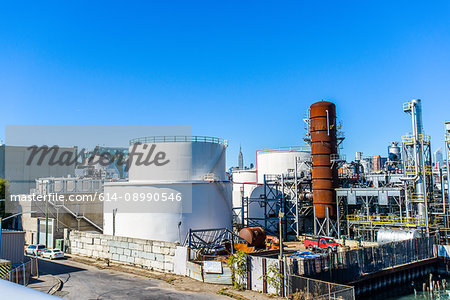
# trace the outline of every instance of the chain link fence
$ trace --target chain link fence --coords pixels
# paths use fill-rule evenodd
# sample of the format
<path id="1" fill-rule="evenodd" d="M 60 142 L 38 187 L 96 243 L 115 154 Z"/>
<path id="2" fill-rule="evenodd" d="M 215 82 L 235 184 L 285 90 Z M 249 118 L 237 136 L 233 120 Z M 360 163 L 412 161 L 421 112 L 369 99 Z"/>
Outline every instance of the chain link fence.
<path id="1" fill-rule="evenodd" d="M 37 276 L 38 274 L 38 262 L 37 258 L 32 258 L 31 260 L 13 269 L 8 273 L 0 277 L 0 279 L 6 280 L 12 282 L 26 286 L 29 282 L 31 276 Z"/>
<path id="2" fill-rule="evenodd" d="M 435 237 L 425 237 L 390 243 L 377 246 L 369 247 L 308 258 L 299 257 L 292 260 L 292 274 L 296 274 L 315 278 L 319 277 L 324 280 L 336 282 L 346 282 L 351 281 L 362 275 L 370 273 L 375 273 L 385 269 L 426 259 L 434 258 L 435 254 L 433 250 L 433 246 L 436 241 Z"/>
<path id="3" fill-rule="evenodd" d="M 355 292 L 354 287 L 333 283 L 323 281 L 304 277 L 296 275 L 287 275 L 286 280 L 287 294 L 289 299 L 298 300 L 336 300 L 340 299 L 345 300 L 355 300 Z"/>

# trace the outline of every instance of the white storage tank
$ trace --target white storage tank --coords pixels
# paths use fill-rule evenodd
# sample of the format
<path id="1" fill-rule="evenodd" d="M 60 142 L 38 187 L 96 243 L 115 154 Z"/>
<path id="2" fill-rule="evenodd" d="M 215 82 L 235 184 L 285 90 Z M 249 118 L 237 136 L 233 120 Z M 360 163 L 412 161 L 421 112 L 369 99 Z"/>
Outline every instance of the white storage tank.
<path id="1" fill-rule="evenodd" d="M 257 187 L 256 180 L 256 169 L 246 169 L 242 170 L 234 170 L 232 173 L 233 190 L 232 191 L 232 199 L 234 214 L 234 222 L 238 224 L 242 224 L 242 197 L 250 197 L 253 190 Z"/>
<path id="2" fill-rule="evenodd" d="M 295 170 L 295 160 L 297 157 L 297 170 L 299 173 L 307 171 L 310 167 L 311 153 L 309 148 L 291 147 L 293 148 L 265 150 L 257 151 L 257 183 L 264 184 L 264 175 L 271 174 L 284 174 Z"/>
<path id="3" fill-rule="evenodd" d="M 242 197 L 249 197 L 252 191 L 256 186 L 256 169 L 251 169 L 247 170 L 235 170 L 232 172 L 233 192 L 233 207 L 242 207 Z"/>
<path id="4" fill-rule="evenodd" d="M 131 156 L 132 162 L 129 172 L 129 181 L 105 183 L 104 190 L 105 194 L 104 209 L 104 234 L 174 242 L 182 242 L 190 229 L 231 228 L 232 215 L 231 184 L 227 179 L 225 172 L 225 155 L 227 142 L 217 138 L 188 136 L 186 137 L 150 137 L 131 140 L 129 152 L 142 153 L 141 160 L 147 156 L 154 157 L 160 153 L 158 163 L 136 165 L 139 155 Z"/>
<path id="5" fill-rule="evenodd" d="M 380 244 L 385 244 L 387 243 L 400 241 L 412 239 L 421 237 L 421 232 L 415 229 L 402 229 L 386 228 L 382 228 L 378 230 L 377 235 L 377 242 Z"/>

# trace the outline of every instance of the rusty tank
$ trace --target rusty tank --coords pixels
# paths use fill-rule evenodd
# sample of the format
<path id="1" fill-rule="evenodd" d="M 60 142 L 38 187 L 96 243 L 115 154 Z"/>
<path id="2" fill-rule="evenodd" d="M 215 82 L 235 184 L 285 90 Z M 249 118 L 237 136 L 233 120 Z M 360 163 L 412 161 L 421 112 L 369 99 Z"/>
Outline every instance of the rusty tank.
<path id="1" fill-rule="evenodd" d="M 266 234 L 264 230 L 260 227 L 247 227 L 249 228 L 244 228 L 239 231 L 239 237 L 240 237 L 246 241 L 249 245 L 254 247 L 261 248 L 265 247 Z"/>
<path id="2" fill-rule="evenodd" d="M 316 218 L 322 219 L 326 217 L 326 208 L 328 207 L 329 217 L 335 216 L 336 199 L 335 188 L 337 187 L 338 173 L 336 166 L 333 166 L 331 159 L 332 154 L 337 154 L 337 146 L 336 109 L 335 104 L 327 101 L 322 101 L 314 103 L 310 107 L 310 136 L 311 140 L 312 172 L 313 205 L 315 209 Z"/>

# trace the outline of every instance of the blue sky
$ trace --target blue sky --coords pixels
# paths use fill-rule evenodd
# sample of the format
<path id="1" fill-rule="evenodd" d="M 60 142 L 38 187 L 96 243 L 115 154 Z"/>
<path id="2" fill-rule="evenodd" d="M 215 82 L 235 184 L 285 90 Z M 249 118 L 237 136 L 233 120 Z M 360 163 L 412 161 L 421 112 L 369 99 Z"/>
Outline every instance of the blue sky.
<path id="1" fill-rule="evenodd" d="M 229 140 L 228 165 L 236 163 L 240 143 L 243 148 L 245 163 L 254 162 L 256 149 L 296 145 L 302 144 L 304 132 L 303 116 L 310 104 L 323 99 L 335 102 L 346 138 L 343 145 L 348 158 L 354 157 L 355 151 L 363 151 L 365 155 L 385 154 L 388 144 L 411 130 L 410 119 L 402 110 L 402 103 L 419 97 L 423 102 L 425 132 L 432 135 L 433 150 L 443 145 L 443 122 L 450 119 L 450 1 L 303 1 L 281 2 L 247 1 L 141 1 L 94 1 L 21 3 L 5 2 L 0 3 L 0 100 L 2 104 L 0 126 L 19 124 L 163 124 L 192 125 L 193 134 L 222 137 Z"/>

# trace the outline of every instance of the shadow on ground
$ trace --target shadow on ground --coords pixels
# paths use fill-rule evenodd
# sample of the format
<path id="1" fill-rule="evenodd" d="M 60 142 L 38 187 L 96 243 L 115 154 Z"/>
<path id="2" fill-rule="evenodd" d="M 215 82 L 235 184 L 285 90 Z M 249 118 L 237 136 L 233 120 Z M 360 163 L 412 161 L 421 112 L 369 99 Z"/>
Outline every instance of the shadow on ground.
<path id="1" fill-rule="evenodd" d="M 78 272 L 86 270 L 86 269 L 70 266 L 63 264 L 58 262 L 58 260 L 52 260 L 38 259 L 38 268 L 40 273 L 42 269 L 43 274 L 57 275 L 71 273 Z"/>

